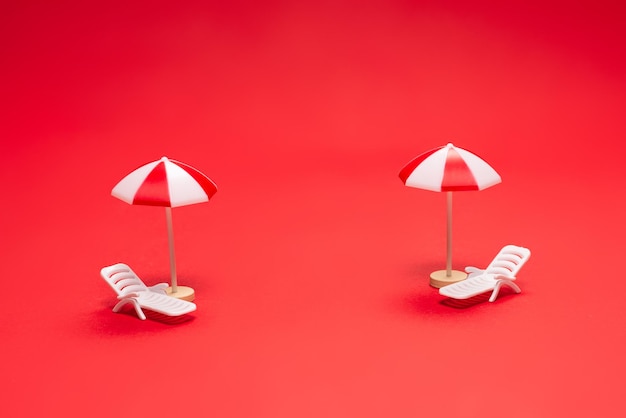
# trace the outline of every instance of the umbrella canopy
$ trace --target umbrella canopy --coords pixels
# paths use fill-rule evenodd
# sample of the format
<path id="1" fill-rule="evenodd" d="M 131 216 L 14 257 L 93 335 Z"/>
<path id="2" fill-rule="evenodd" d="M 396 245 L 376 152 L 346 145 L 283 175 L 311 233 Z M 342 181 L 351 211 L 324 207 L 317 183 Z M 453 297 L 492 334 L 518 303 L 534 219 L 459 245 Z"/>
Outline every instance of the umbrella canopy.
<path id="1" fill-rule="evenodd" d="M 159 160 L 141 166 L 123 178 L 112 190 L 112 195 L 129 204 L 136 205 L 160 206 L 165 207 L 167 225 L 170 260 L 171 288 L 167 291 L 178 298 L 193 300 L 194 294 L 193 289 L 186 287 L 179 287 L 177 283 L 172 218 L 171 208 L 199 203 L 206 202 L 216 193 L 217 187 L 213 181 L 196 169 L 184 163 L 163 157 Z"/>
<path id="2" fill-rule="evenodd" d="M 404 184 L 411 187 L 434 191 L 463 191 L 482 190 L 501 182 L 501 177 L 489 164 L 476 155 L 464 149 L 456 147 L 449 142 L 446 146 L 436 148 L 419 155 L 408 163 L 401 171 L 399 175 Z"/>
<path id="3" fill-rule="evenodd" d="M 213 181 L 196 169 L 184 163 L 163 157 L 162 159 L 149 163 L 136 169 L 121 180 L 112 190 L 112 195 L 129 204 L 172 207 L 176 207 L 198 203 L 207 202 L 217 192 L 217 187 Z"/>
<path id="4" fill-rule="evenodd" d="M 431 273 L 431 285 L 438 287 L 464 279 L 467 275 L 461 271 L 452 271 L 452 192 L 459 191 L 465 191 L 482 190 L 497 184 L 501 182 L 501 177 L 491 166 L 478 156 L 464 149 L 456 147 L 449 142 L 447 145 L 424 152 L 412 160 L 400 171 L 399 176 L 403 183 L 407 186 L 438 192 L 447 192 L 447 248 L 446 269 Z"/>

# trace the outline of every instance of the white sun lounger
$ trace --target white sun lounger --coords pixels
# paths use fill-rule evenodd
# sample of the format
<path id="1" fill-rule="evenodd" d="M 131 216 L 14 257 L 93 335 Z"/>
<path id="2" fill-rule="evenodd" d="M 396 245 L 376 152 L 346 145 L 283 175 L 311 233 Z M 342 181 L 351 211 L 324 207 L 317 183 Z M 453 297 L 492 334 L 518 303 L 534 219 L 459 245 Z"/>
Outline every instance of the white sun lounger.
<path id="1" fill-rule="evenodd" d="M 473 267 L 468 267 L 464 270 L 469 274 L 468 278 L 462 281 L 439 288 L 439 293 L 444 296 L 456 299 L 467 299 L 480 294 L 491 291 L 492 293 L 489 301 L 492 302 L 497 298 L 500 288 L 504 285 L 511 287 L 517 293 L 522 292 L 515 282 L 517 273 L 530 257 L 530 249 L 512 245 L 507 245 L 501 250 L 487 268 L 483 270 Z"/>
<path id="2" fill-rule="evenodd" d="M 117 294 L 119 302 L 113 307 L 113 312 L 118 312 L 122 306 L 128 303 L 133 304 L 136 312 L 140 319 L 145 320 L 146 317 L 141 308 L 154 311 L 167 316 L 177 316 L 189 313 L 196 310 L 196 306 L 194 303 L 172 297 L 167 295 L 165 289 L 169 286 L 165 283 L 161 283 L 148 288 L 127 264 L 119 263 L 114 265 L 102 268 L 101 275 Z"/>

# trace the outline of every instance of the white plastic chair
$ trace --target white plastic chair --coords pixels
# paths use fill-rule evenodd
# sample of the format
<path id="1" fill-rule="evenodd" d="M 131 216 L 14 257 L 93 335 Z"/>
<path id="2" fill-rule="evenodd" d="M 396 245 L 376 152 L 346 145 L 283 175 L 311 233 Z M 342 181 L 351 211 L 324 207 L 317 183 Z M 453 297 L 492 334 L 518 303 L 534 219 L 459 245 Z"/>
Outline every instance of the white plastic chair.
<path id="1" fill-rule="evenodd" d="M 515 282 L 517 273 L 529 258 L 531 253 L 529 249 L 513 245 L 504 246 L 486 269 L 482 270 L 475 267 L 468 267 L 465 269 L 468 274 L 468 278 L 462 281 L 442 287 L 438 290 L 441 295 L 456 299 L 467 299 L 480 294 L 490 291 L 492 292 L 489 302 L 493 302 L 497 298 L 500 288 L 504 285 L 511 287 L 517 293 L 522 292 Z"/>
<path id="2" fill-rule="evenodd" d="M 113 312 L 118 312 L 125 304 L 129 303 L 133 304 L 136 312 L 140 319 L 145 320 L 146 317 L 141 308 L 154 311 L 167 316 L 177 316 L 189 313 L 196 310 L 196 306 L 194 303 L 172 297 L 167 295 L 165 290 L 169 285 L 165 283 L 161 283 L 148 288 L 127 264 L 119 263 L 101 269 L 101 276 L 112 288 L 117 293 L 119 302 L 113 307 Z"/>

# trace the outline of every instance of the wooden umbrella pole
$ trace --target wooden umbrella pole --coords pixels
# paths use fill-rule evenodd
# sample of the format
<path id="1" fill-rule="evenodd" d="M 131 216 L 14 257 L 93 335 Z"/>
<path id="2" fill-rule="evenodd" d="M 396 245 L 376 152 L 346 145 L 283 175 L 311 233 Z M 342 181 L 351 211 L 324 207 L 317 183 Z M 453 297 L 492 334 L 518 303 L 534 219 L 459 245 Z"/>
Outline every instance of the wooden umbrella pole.
<path id="1" fill-rule="evenodd" d="M 446 277 L 452 277 L 452 192 L 448 190 L 447 195 L 447 248 L 446 271 Z"/>
<path id="2" fill-rule="evenodd" d="M 174 245 L 173 229 L 172 216 L 172 212 L 171 207 L 165 207 L 168 233 L 169 252 L 170 260 L 171 285 L 172 289 L 172 293 L 176 293 L 178 290 L 177 284 L 176 269 L 176 265 Z"/>

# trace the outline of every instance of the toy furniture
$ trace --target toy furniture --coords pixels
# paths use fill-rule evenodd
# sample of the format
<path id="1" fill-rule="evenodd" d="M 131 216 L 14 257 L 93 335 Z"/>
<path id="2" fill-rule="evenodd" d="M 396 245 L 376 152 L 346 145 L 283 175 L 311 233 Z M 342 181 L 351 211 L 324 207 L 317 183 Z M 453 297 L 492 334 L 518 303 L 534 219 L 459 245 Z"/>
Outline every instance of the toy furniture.
<path id="1" fill-rule="evenodd" d="M 472 267 L 467 267 L 466 272 L 470 274 L 466 280 L 445 286 L 438 289 L 441 295 L 456 299 L 467 299 L 486 292 L 493 291 L 489 300 L 492 303 L 497 297 L 500 289 L 504 284 L 510 287 L 517 293 L 522 292 L 515 282 L 516 275 L 529 258 L 531 253 L 527 248 L 511 245 L 504 246 L 487 268 L 483 270 Z"/>
<path id="2" fill-rule="evenodd" d="M 113 312 L 118 312 L 122 306 L 128 303 L 132 303 L 139 318 L 145 321 L 146 317 L 141 308 L 154 311 L 167 316 L 178 316 L 189 313 L 196 310 L 196 306 L 194 303 L 172 297 L 167 295 L 165 290 L 169 285 L 165 283 L 161 283 L 150 287 L 146 286 L 143 282 L 133 271 L 127 264 L 119 263 L 114 265 L 102 268 L 101 275 L 117 294 L 119 302 L 113 307 Z"/>

